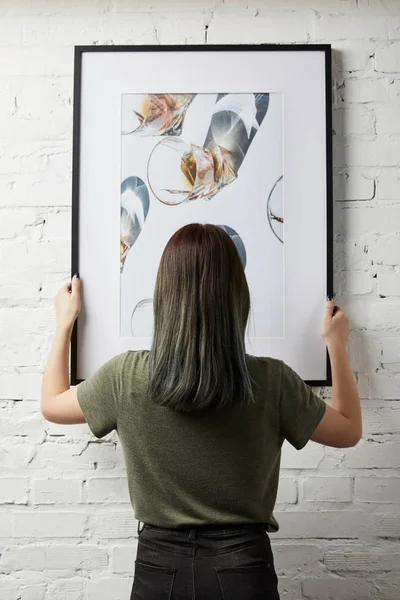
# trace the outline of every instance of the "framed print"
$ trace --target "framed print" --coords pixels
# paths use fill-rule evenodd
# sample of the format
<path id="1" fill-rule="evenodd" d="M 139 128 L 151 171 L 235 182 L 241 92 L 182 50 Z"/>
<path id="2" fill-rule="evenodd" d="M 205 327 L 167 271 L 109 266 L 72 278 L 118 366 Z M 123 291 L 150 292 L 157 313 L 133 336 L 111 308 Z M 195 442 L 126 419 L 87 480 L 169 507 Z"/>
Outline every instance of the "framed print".
<path id="1" fill-rule="evenodd" d="M 161 254 L 171 235 L 183 225 L 194 222 L 217 224 L 229 234 L 236 245 L 244 267 L 251 295 L 251 312 L 245 339 L 249 354 L 281 358 L 312 385 L 331 385 L 330 369 L 325 345 L 319 333 L 325 295 L 333 293 L 332 238 L 331 63 L 330 45 L 258 45 L 252 46 L 97 46 L 75 48 L 72 237 L 72 271 L 81 273 L 84 289 L 84 307 L 73 332 L 71 359 L 72 383 L 86 379 L 110 358 L 126 350 L 149 349 L 152 341 L 154 285 Z"/>

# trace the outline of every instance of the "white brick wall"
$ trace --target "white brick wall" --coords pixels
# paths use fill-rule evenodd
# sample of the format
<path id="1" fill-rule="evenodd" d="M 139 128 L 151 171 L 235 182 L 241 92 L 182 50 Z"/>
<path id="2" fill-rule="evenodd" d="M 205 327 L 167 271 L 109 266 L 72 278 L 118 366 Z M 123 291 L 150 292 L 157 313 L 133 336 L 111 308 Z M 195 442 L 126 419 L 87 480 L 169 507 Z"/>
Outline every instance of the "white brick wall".
<path id="1" fill-rule="evenodd" d="M 352 324 L 350 351 L 352 365 L 363 400 L 365 437 L 356 449 L 336 450 L 310 444 L 300 454 L 286 444 L 283 451 L 282 474 L 277 510 L 282 530 L 272 538 L 283 600 L 392 600 L 400 598 L 399 562 L 400 436 L 400 73 L 400 4 L 399 0 L 203 0 L 84 0 L 72 3 L 67 0 L 1 0 L 0 5 L 0 509 L 0 600 L 110 600 L 127 600 L 130 591 L 136 547 L 136 524 L 131 515 L 121 450 L 113 436 L 99 444 L 89 434 L 86 426 L 64 427 L 45 423 L 38 412 L 41 374 L 54 326 L 52 295 L 68 275 L 70 264 L 70 223 L 73 44 L 328 42 L 333 43 L 334 103 L 335 287 L 339 303 L 348 311 Z"/>

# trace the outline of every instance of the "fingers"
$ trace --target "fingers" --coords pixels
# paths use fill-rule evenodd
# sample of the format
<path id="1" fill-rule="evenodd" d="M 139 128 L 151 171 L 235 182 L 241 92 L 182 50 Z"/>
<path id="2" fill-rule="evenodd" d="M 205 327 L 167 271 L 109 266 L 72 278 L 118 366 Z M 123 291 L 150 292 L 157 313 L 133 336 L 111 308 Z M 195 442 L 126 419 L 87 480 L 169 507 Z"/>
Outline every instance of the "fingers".
<path id="1" fill-rule="evenodd" d="M 71 291 L 71 283 L 69 282 L 67 283 L 66 283 L 60 288 L 60 292 L 65 293 L 70 293 Z"/>
<path id="2" fill-rule="evenodd" d="M 78 295 L 79 295 L 81 286 L 81 282 L 80 277 L 78 272 L 72 279 L 71 282 L 71 292 L 73 296 Z"/>
<path id="3" fill-rule="evenodd" d="M 335 305 L 334 301 L 333 299 L 329 299 L 328 300 L 329 296 L 326 301 L 325 304 L 325 317 L 332 317 L 334 313 Z"/>

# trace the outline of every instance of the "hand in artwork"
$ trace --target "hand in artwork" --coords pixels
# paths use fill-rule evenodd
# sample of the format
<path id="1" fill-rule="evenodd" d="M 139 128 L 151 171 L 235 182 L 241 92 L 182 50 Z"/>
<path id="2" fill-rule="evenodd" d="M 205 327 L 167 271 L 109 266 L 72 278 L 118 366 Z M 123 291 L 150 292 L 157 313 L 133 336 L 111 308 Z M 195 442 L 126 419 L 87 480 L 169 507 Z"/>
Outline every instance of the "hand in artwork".
<path id="1" fill-rule="evenodd" d="M 72 279 L 71 283 L 68 283 L 61 287 L 55 298 L 55 306 L 57 330 L 66 331 L 70 332 L 81 309 L 81 281 L 78 273 Z"/>
<path id="2" fill-rule="evenodd" d="M 338 348 L 342 349 L 345 348 L 348 340 L 349 332 L 349 320 L 341 309 L 335 305 L 334 299 L 326 301 L 321 333 L 329 350 Z"/>

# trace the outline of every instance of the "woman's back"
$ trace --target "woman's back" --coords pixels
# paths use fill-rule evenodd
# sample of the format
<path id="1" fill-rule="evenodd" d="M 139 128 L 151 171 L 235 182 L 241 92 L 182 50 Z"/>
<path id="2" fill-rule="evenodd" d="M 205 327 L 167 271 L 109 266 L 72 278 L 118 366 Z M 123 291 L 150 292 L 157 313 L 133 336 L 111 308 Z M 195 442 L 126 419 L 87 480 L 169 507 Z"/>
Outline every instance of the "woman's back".
<path id="1" fill-rule="evenodd" d="M 253 385 L 255 402 L 246 407 L 233 403 L 220 409 L 210 408 L 198 411 L 183 412 L 158 405 L 149 396 L 149 351 L 123 353 L 110 361 L 91 379 L 78 386 L 78 397 L 92 431 L 100 437 L 116 427 L 122 444 L 126 461 L 129 487 L 136 518 L 143 522 L 164 527 L 174 527 L 215 523 L 266 523 L 269 531 L 277 530 L 277 524 L 272 515 L 278 484 L 281 446 L 285 436 L 298 448 L 304 446 L 324 414 L 325 405 L 295 373 L 281 361 L 270 358 L 258 358 L 247 355 L 246 359 Z"/>

